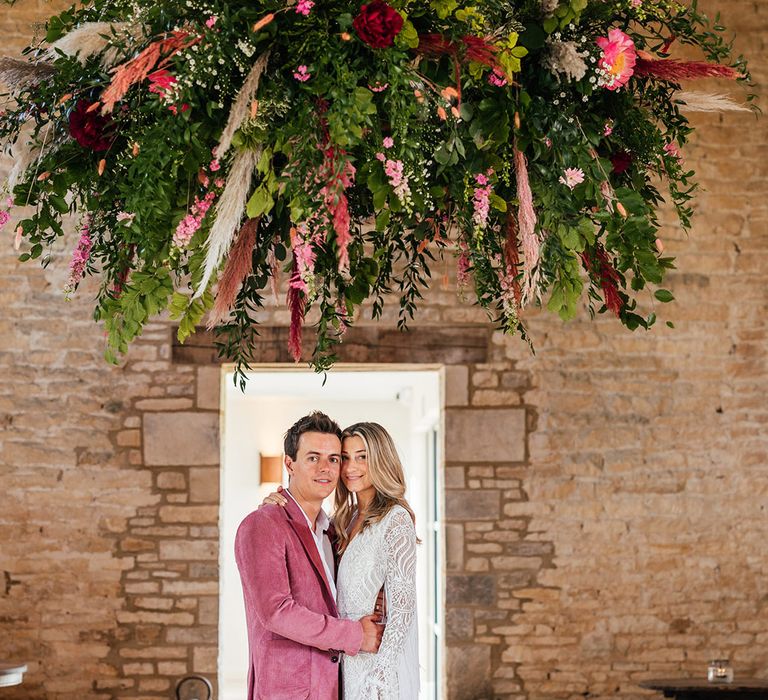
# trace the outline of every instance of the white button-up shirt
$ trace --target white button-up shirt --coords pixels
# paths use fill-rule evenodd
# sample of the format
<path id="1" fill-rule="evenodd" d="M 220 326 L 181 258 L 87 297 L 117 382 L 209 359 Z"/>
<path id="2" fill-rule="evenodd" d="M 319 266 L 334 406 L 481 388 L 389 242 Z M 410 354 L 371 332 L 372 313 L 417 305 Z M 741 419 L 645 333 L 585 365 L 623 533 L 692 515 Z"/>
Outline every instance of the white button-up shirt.
<path id="1" fill-rule="evenodd" d="M 321 508 L 314 524 L 312 523 L 304 510 L 287 488 L 285 491 L 297 504 L 305 518 L 310 531 L 312 535 L 324 569 L 334 600 L 336 597 L 335 572 L 333 550 L 330 539 L 326 532 L 330 525 L 330 519 L 323 509 Z"/>

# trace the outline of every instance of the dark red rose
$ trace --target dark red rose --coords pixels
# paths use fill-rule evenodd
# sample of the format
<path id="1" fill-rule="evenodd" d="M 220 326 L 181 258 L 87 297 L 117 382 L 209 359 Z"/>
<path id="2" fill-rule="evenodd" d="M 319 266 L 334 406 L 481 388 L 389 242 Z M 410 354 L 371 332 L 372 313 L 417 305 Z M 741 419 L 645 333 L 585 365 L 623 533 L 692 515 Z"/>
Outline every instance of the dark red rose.
<path id="1" fill-rule="evenodd" d="M 382 0 L 373 0 L 372 2 L 361 6 L 359 14 L 353 22 L 353 26 L 361 40 L 374 48 L 386 48 L 392 46 L 394 39 L 401 30 L 403 25 L 403 20 L 399 13 Z"/>
<path id="2" fill-rule="evenodd" d="M 611 154 L 610 159 L 613 165 L 613 173 L 619 174 L 624 172 L 629 169 L 633 161 L 632 155 L 627 150 Z"/>
<path id="3" fill-rule="evenodd" d="M 80 100 L 69 116 L 69 130 L 72 137 L 82 146 L 98 152 L 107 150 L 114 140 L 113 125 L 111 118 L 100 115 L 98 109 L 88 112 L 91 105 L 88 100 Z"/>

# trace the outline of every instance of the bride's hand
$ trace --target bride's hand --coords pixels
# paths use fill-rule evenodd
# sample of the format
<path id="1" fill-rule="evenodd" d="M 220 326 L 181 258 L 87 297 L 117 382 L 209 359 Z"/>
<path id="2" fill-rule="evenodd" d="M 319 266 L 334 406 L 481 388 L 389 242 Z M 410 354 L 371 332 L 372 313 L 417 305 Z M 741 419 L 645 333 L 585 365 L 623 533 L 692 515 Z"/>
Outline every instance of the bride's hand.
<path id="1" fill-rule="evenodd" d="M 282 486 L 278 486 L 277 491 L 273 492 L 266 496 L 262 503 L 260 507 L 268 504 L 272 504 L 284 507 L 287 505 L 287 499 L 283 494 L 282 496 L 284 490 Z"/>

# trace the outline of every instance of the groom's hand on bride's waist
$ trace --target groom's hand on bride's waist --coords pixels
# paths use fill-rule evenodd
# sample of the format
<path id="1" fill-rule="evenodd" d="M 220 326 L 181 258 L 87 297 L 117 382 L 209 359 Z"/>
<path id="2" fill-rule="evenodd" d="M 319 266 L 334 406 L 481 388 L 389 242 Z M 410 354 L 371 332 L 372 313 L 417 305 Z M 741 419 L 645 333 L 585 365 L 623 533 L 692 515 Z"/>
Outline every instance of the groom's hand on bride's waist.
<path id="1" fill-rule="evenodd" d="M 363 629 L 363 639 L 360 651 L 371 653 L 376 653 L 379 648 L 385 627 L 377 621 L 380 619 L 378 615 L 371 615 L 361 618 L 359 621 Z"/>

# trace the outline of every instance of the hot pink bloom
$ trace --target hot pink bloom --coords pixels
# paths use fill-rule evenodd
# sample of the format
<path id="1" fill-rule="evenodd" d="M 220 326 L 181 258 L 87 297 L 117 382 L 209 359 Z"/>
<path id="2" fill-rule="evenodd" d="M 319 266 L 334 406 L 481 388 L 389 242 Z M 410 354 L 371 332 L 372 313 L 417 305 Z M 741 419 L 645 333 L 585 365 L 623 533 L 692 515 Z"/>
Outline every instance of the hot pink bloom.
<path id="1" fill-rule="evenodd" d="M 384 162 L 386 159 L 386 157 L 384 153 L 382 152 L 377 152 L 375 155 L 375 156 L 379 161 Z"/>
<path id="2" fill-rule="evenodd" d="M 564 176 L 559 177 L 559 182 L 567 186 L 572 190 L 579 184 L 585 181 L 585 175 L 582 169 L 578 168 L 567 168 L 564 172 Z"/>
<path id="3" fill-rule="evenodd" d="M 387 83 L 382 84 L 377 82 L 375 85 L 368 85 L 368 88 L 373 92 L 377 93 L 381 92 L 385 90 L 389 87 L 389 84 Z"/>
<path id="4" fill-rule="evenodd" d="M 211 172 L 215 172 L 219 170 L 221 166 L 220 165 L 219 161 L 217 159 L 213 159 L 209 164 L 209 168 Z"/>
<path id="5" fill-rule="evenodd" d="M 637 56 L 635 45 L 631 38 L 620 29 L 611 29 L 606 37 L 601 37 L 596 40 L 597 44 L 603 51 L 598 64 L 600 77 L 598 83 L 610 90 L 616 90 L 625 85 L 633 74 Z"/>
<path id="6" fill-rule="evenodd" d="M 613 132 L 613 122 L 611 121 L 607 121 L 604 126 L 603 133 L 604 136 L 606 137 L 610 136 Z"/>
<path id="7" fill-rule="evenodd" d="M 293 73 L 293 77 L 297 80 L 301 82 L 305 82 L 310 79 L 311 75 L 308 70 L 306 65 L 301 65 L 297 67 L 297 70 Z"/>
<path id="8" fill-rule="evenodd" d="M 394 141 L 392 137 L 386 136 L 383 140 L 383 147 L 388 149 L 393 147 L 394 145 Z"/>
<path id="9" fill-rule="evenodd" d="M 507 81 L 502 72 L 497 69 L 493 69 L 493 70 L 488 76 L 488 82 L 492 85 L 496 87 L 502 87 L 506 85 Z"/>
<path id="10" fill-rule="evenodd" d="M 205 24 L 209 29 L 213 27 L 216 23 L 219 17 L 215 16 L 211 16 L 206 20 Z"/>
<path id="11" fill-rule="evenodd" d="M 177 81 L 175 76 L 166 69 L 161 69 L 156 71 L 155 71 L 147 76 L 150 83 L 149 91 L 157 94 L 164 99 Z"/>
<path id="12" fill-rule="evenodd" d="M 296 13 L 306 16 L 308 16 L 315 3 L 311 0 L 299 0 L 296 7 Z"/>

